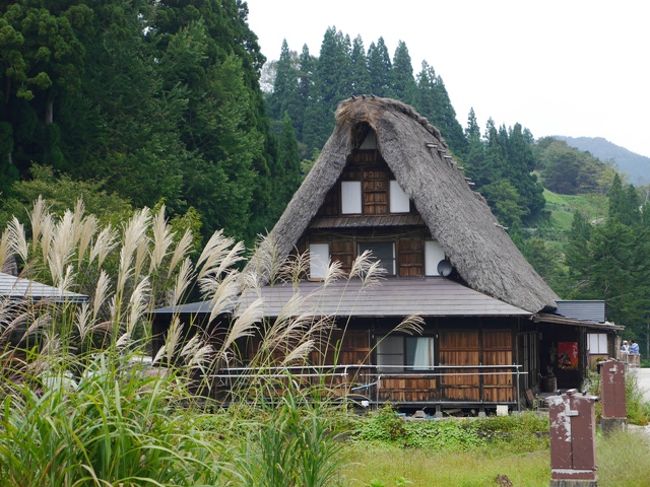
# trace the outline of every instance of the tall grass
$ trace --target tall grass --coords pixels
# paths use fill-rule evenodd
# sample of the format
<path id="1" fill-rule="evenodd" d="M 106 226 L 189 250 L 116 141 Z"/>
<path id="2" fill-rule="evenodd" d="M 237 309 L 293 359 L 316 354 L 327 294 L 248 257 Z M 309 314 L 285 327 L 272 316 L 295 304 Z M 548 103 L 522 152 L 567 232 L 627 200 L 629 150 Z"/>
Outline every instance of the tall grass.
<path id="1" fill-rule="evenodd" d="M 58 287 L 62 298 L 54 301 L 0 300 L 0 480 L 5 485 L 79 486 L 84 485 L 291 485 L 324 486 L 333 484 L 340 459 L 331 414 L 337 407 L 328 401 L 327 379 L 321 378 L 307 388 L 287 373 L 278 378 L 243 379 L 234 384 L 232 398 L 246 401 L 255 412 L 242 418 L 235 407 L 229 413 L 229 428 L 244 420 L 253 425 L 243 437 L 225 439 L 224 432 L 204 427 L 221 404 L 209 398 L 215 395 L 212 375 L 229 366 L 245 364 L 263 371 L 273 367 L 299 366 L 328 353 L 335 322 L 328 317 L 310 315 L 300 295 L 289 301 L 278 318 L 271 322 L 263 320 L 261 298 L 239 306 L 239 296 L 246 291 L 258 296 L 261 282 L 295 282 L 305 273 L 307 255 L 281 262 L 271 241 L 262 241 L 261 258 L 239 271 L 245 248 L 219 231 L 215 233 L 192 263 L 192 233 L 175 234 L 165 219 L 164 207 L 154 214 L 147 208 L 135 212 L 121 228 L 101 227 L 94 216 L 85 214 L 83 203 L 60 215 L 51 213 L 46 202 L 39 198 L 28 216 L 26 227 L 15 217 L 0 235 L 0 269 L 8 258 L 16 260 L 23 276 Z M 150 312 L 157 306 L 179 304 L 194 292 L 210 303 L 210 319 L 221 319 L 218 336 L 210 336 L 200 331 L 188 338 L 194 323 L 182 323 L 179 316 L 173 316 L 162 347 L 153 359 L 154 368 L 143 365 L 142 356 L 151 355 Z M 338 279 L 360 278 L 364 285 L 373 285 L 382 274 L 366 253 L 354 262 L 353 273 L 345 276 L 335 262 L 331 265 L 324 286 Z M 88 303 L 74 304 L 64 299 L 67 291 L 88 295 Z M 247 357 L 240 348 L 246 340 L 258 340 L 257 353 Z M 417 320 L 411 317 L 403 328 L 417 328 Z M 224 313 L 234 313 L 233 320 L 223 320 Z"/>

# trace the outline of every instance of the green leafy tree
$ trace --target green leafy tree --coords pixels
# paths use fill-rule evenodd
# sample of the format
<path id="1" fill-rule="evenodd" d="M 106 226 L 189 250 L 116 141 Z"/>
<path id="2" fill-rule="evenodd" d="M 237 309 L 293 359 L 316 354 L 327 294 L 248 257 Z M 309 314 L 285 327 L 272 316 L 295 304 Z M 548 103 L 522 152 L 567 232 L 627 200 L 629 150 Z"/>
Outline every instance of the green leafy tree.
<path id="1" fill-rule="evenodd" d="M 40 197 L 45 199 L 51 211 L 56 214 L 62 214 L 65 210 L 74 208 L 78 200 L 83 200 L 86 211 L 97 216 L 101 223 L 117 225 L 127 220 L 133 212 L 133 208 L 129 201 L 110 191 L 106 191 L 106 182 L 87 180 L 76 180 L 64 174 L 57 174 L 48 166 L 34 164 L 30 169 L 30 178 L 16 182 L 12 187 L 11 195 L 0 202 L 0 225 L 4 226 L 14 215 L 25 222 L 34 202 Z"/>
<path id="2" fill-rule="evenodd" d="M 535 147 L 537 166 L 541 173 L 545 186 L 555 192 L 566 194 L 576 194 L 594 192 L 604 192 L 612 185 L 616 172 L 611 166 L 597 159 L 590 154 L 568 146 L 565 142 L 546 137 L 537 142 Z"/>
<path id="3" fill-rule="evenodd" d="M 161 53 L 161 64 L 165 65 L 164 79 L 167 89 L 177 86 L 184 87 L 187 98 L 187 106 L 179 127 L 184 145 L 194 156 L 183 166 L 183 192 L 189 204 L 199 210 L 204 220 L 204 232 L 211 233 L 215 228 L 223 227 L 231 234 L 249 239 L 269 225 L 271 190 L 268 178 L 274 155 L 262 98 L 258 83 L 258 77 L 264 59 L 259 50 L 256 37 L 250 30 L 246 22 L 248 10 L 245 4 L 231 0 L 195 0 L 190 2 L 182 1 L 168 1 L 156 6 L 153 24 L 153 39 L 157 48 Z M 183 64 L 187 58 L 195 60 L 187 65 Z"/>
<path id="4" fill-rule="evenodd" d="M 589 242 L 592 234 L 592 227 L 583 214 L 577 211 L 573 217 L 571 229 L 568 236 L 568 241 L 565 250 L 566 262 L 569 269 L 569 276 L 574 282 L 579 290 L 586 287 L 587 283 L 583 280 L 589 274 L 590 258 Z"/>
<path id="5" fill-rule="evenodd" d="M 85 45 L 78 39 L 92 16 L 92 10 L 81 1 L 39 2 L 23 0 L 11 3 L 7 2 L 0 6 L 0 121 L 4 126 L 2 131 L 5 141 L 11 137 L 12 142 L 3 144 L 4 159 L 0 164 L 0 171 L 10 175 L 16 172 L 7 168 L 13 164 L 22 175 L 26 175 L 32 160 L 56 164 L 62 163 L 63 157 L 60 146 L 60 132 L 55 123 L 55 104 L 63 104 L 65 95 L 78 89 L 84 68 L 85 56 Z"/>
<path id="6" fill-rule="evenodd" d="M 524 218 L 527 214 L 527 210 L 516 188 L 507 179 L 502 179 L 483 186 L 480 191 L 486 198 L 498 220 L 507 227 L 520 226 Z"/>
<path id="7" fill-rule="evenodd" d="M 329 27 L 325 33 L 315 70 L 313 95 L 310 99 L 305 114 L 305 123 L 303 129 L 303 139 L 310 151 L 322 147 L 332 131 L 334 124 L 333 113 L 338 103 L 352 94 L 352 86 L 350 74 L 351 68 L 351 47 L 349 37 L 344 35 L 334 27 Z"/>

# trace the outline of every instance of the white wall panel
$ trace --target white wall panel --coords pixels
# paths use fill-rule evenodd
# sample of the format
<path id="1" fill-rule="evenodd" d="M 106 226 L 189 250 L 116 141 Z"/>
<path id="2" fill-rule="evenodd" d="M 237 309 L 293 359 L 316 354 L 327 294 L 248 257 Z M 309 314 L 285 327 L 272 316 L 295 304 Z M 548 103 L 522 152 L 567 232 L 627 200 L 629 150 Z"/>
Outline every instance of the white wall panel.
<path id="1" fill-rule="evenodd" d="M 425 276 L 439 276 L 438 268 L 438 264 L 441 260 L 445 259 L 444 251 L 438 242 L 433 240 L 426 240 L 425 243 Z"/>
<path id="2" fill-rule="evenodd" d="M 325 243 L 312 243 L 309 248 L 310 260 L 310 278 L 315 279 L 323 279 L 326 275 L 330 260 L 329 249 L 329 245 Z"/>
<path id="3" fill-rule="evenodd" d="M 408 196 L 402 189 L 399 185 L 396 180 L 391 180 L 389 192 L 390 192 L 390 213 L 408 213 L 410 210 L 410 201 Z"/>
<path id="4" fill-rule="evenodd" d="M 362 189 L 360 181 L 343 181 L 341 185 L 342 214 L 362 214 Z"/>

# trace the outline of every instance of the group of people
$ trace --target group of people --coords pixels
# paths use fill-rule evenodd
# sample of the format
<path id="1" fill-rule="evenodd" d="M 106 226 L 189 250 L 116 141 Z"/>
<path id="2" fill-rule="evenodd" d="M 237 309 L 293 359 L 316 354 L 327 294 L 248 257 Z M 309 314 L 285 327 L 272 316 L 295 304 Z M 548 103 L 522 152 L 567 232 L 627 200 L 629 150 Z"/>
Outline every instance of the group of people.
<path id="1" fill-rule="evenodd" d="M 638 343 L 634 340 L 630 340 L 629 344 L 627 340 L 623 340 L 621 348 L 621 352 L 626 354 L 633 355 L 640 355 L 640 351 Z"/>

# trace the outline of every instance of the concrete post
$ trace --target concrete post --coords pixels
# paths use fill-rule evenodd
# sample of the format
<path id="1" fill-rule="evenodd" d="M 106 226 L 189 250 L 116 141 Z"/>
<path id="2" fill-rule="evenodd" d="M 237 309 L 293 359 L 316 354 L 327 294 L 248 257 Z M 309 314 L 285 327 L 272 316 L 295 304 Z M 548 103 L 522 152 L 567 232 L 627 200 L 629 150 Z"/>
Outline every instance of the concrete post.
<path id="1" fill-rule="evenodd" d="M 551 487 L 597 487 L 597 482 L 595 448 L 595 422 L 594 403 L 596 398 L 592 396 L 585 396 L 578 394 L 576 390 L 570 390 L 560 396 L 552 396 L 547 399 L 549 406 L 551 453 Z"/>
<path id="2" fill-rule="evenodd" d="M 614 359 L 610 359 L 600 364 L 600 385 L 602 408 L 601 427 L 603 432 L 606 434 L 624 429 L 627 421 L 625 390 L 625 364 L 618 360 Z"/>

